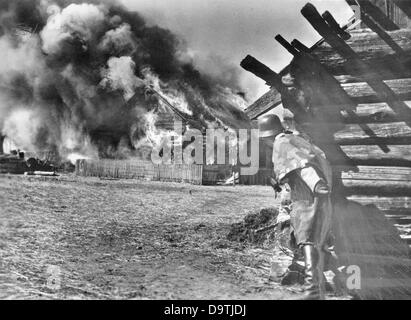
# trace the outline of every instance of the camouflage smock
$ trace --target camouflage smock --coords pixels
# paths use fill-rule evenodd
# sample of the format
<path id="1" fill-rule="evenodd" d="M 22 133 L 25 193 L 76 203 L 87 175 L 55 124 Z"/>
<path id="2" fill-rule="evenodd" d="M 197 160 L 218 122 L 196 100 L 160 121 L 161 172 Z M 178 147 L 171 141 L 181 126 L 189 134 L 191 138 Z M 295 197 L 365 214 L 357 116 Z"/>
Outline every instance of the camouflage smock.
<path id="1" fill-rule="evenodd" d="M 330 232 L 332 212 L 330 196 L 320 197 L 315 197 L 312 192 L 298 174 L 298 169 L 310 166 L 316 169 L 317 173 L 326 181 L 330 189 L 332 185 L 332 171 L 323 151 L 308 140 L 299 135 L 287 132 L 276 137 L 273 147 L 273 161 L 275 178 L 280 184 L 288 183 L 291 189 L 290 194 L 291 200 L 290 221 L 292 229 L 297 245 L 312 244 L 322 249 L 325 244 Z"/>
<path id="2" fill-rule="evenodd" d="M 329 187 L 331 188 L 332 184 L 332 171 L 323 151 L 317 147 L 317 146 L 298 135 L 291 133 L 282 133 L 276 137 L 273 147 L 273 151 L 272 162 L 273 162 L 275 178 L 279 182 L 285 178 L 287 174 L 295 170 L 303 168 L 307 166 L 312 166 L 321 172 Z"/>

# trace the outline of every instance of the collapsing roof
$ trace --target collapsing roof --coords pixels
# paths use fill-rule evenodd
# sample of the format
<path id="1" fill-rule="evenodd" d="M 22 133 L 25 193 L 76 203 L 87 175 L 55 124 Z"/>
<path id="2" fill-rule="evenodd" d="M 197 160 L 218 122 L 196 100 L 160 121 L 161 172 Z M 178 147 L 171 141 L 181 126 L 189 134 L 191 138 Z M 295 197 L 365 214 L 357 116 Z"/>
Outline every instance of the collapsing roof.
<path id="1" fill-rule="evenodd" d="M 354 16 L 341 30 L 350 30 L 351 37 L 346 42 L 358 55 L 362 59 L 371 65 L 379 65 L 379 72 L 383 74 L 386 79 L 406 78 L 411 76 L 410 68 L 404 68 L 404 64 L 398 63 L 398 61 L 410 60 L 408 54 L 411 50 L 411 30 L 395 28 L 388 24 L 381 16 L 390 21 L 381 11 L 376 11 L 379 7 L 374 6 L 373 2 L 377 3 L 382 1 L 359 1 L 362 5 L 363 9 L 371 10 L 372 17 L 370 20 L 370 12 L 362 12 L 363 22 L 359 25 Z M 317 59 L 342 83 L 352 82 L 357 79 L 347 74 L 346 69 L 347 60 L 339 55 L 323 38 L 310 48 L 304 48 Z M 258 99 L 245 110 L 248 117 L 253 120 L 273 109 L 282 103 L 280 94 L 276 87 L 271 86 L 270 90 Z M 400 25 L 411 25 L 411 20 L 406 15 L 390 2 L 389 6 L 391 14 Z M 384 32 L 390 37 L 394 43 L 388 44 L 375 31 L 377 26 L 371 24 L 372 29 L 364 22 L 372 23 L 375 19 L 391 31 Z M 278 74 L 280 78 L 289 72 L 290 66 L 289 64 Z M 297 40 L 293 40 L 292 45 L 301 47 L 301 43 Z M 409 3 L 401 3 L 402 7 L 411 7 Z M 360 25 L 361 29 L 354 29 L 352 28 Z M 347 1 L 349 4 L 353 1 Z"/>

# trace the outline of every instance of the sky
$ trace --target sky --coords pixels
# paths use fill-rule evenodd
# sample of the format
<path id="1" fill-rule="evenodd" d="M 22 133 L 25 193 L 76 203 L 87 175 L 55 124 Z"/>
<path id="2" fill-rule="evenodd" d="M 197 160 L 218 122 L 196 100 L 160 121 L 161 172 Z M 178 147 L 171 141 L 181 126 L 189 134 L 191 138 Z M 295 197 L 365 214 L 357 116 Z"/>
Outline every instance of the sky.
<path id="1" fill-rule="evenodd" d="M 300 13 L 301 8 L 306 4 L 308 0 L 158 0 L 120 0 L 127 8 L 140 12 L 149 22 L 169 29 L 184 39 L 197 64 L 200 69 L 211 69 L 218 64 L 211 61 L 224 61 L 238 69 L 242 85 L 248 95 L 250 103 L 269 90 L 264 82 L 253 75 L 241 69 L 239 65 L 241 61 L 247 54 L 251 54 L 277 72 L 287 65 L 292 57 L 274 39 L 275 35 L 280 34 L 290 41 L 296 38 L 308 46 L 314 44 L 320 37 Z M 325 10 L 329 10 L 340 24 L 345 24 L 354 13 L 344 0 L 310 0 L 322 14 Z"/>

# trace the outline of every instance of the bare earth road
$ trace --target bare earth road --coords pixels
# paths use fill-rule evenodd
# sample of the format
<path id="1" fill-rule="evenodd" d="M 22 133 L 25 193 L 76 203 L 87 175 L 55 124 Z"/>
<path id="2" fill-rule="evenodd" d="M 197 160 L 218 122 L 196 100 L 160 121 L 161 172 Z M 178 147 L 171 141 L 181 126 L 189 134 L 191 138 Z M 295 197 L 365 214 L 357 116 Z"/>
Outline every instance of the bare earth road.
<path id="1" fill-rule="evenodd" d="M 248 247 L 226 239 L 231 224 L 242 220 L 246 214 L 261 208 L 275 205 L 270 187 L 243 186 L 211 187 L 182 184 L 138 181 L 114 181 L 66 176 L 55 178 L 44 178 L 2 175 L 0 181 L 0 299 L 289 299 L 295 297 L 294 293 L 269 280 L 272 252 L 259 248 Z"/>

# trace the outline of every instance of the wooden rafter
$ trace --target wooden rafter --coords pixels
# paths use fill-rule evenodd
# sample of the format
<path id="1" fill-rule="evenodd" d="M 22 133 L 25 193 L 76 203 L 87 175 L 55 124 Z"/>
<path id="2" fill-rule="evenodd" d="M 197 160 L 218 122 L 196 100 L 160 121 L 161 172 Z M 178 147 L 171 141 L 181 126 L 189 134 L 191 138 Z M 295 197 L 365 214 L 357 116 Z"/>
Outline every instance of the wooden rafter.
<path id="1" fill-rule="evenodd" d="M 394 111 L 401 115 L 406 122 L 411 123 L 411 115 L 407 106 L 401 101 L 399 101 L 396 95 L 384 82 L 382 77 L 375 68 L 363 62 L 351 48 L 330 28 L 312 4 L 308 3 L 301 11 L 303 15 L 320 35 L 342 56 L 350 61 L 346 65 L 347 71 L 352 74 L 363 78 L 371 87 L 382 101 L 386 101 Z"/>
<path id="2" fill-rule="evenodd" d="M 244 69 L 254 74 L 258 77 L 266 81 L 266 83 L 277 90 L 281 95 L 280 99 L 283 101 L 287 101 L 287 103 L 292 112 L 296 114 L 296 117 L 303 117 L 307 116 L 307 111 L 304 106 L 300 105 L 289 92 L 286 86 L 282 82 L 281 76 L 259 61 L 252 56 L 248 55 L 240 64 Z"/>
<path id="3" fill-rule="evenodd" d="M 362 16 L 362 21 L 373 31 L 378 34 L 379 37 L 384 40 L 384 42 L 392 48 L 395 53 L 401 56 L 405 56 L 404 50 L 391 38 L 386 31 L 381 28 L 366 12 Z"/>
<path id="4" fill-rule="evenodd" d="M 411 19 L 411 1 L 407 0 L 389 0 L 391 1 L 398 7 Z"/>
<path id="5" fill-rule="evenodd" d="M 388 31 L 399 30 L 399 27 L 380 9 L 369 1 L 367 0 L 356 0 L 360 6 L 362 12 L 364 12 L 371 16 L 381 27 Z M 349 1 L 350 3 L 353 1 Z"/>
<path id="6" fill-rule="evenodd" d="M 343 40 L 347 40 L 351 38 L 351 35 L 342 28 L 341 27 L 329 11 L 325 11 L 322 16 L 324 19 L 328 24 Z"/>

